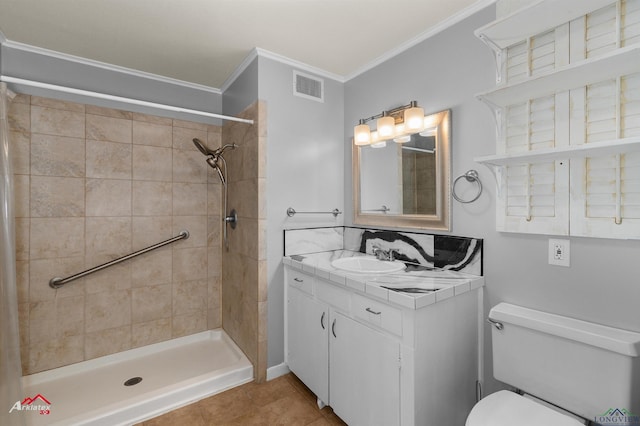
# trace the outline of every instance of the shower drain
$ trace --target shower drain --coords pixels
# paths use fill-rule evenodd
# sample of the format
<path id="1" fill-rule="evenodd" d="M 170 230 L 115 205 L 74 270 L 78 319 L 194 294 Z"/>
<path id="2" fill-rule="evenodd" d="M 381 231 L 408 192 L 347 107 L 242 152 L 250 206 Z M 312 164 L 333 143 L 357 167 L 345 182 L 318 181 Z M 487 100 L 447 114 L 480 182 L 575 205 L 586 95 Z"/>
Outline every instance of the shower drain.
<path id="1" fill-rule="evenodd" d="M 131 386 L 135 385 L 139 383 L 143 380 L 141 377 L 134 377 L 129 379 L 124 382 L 124 386 Z"/>

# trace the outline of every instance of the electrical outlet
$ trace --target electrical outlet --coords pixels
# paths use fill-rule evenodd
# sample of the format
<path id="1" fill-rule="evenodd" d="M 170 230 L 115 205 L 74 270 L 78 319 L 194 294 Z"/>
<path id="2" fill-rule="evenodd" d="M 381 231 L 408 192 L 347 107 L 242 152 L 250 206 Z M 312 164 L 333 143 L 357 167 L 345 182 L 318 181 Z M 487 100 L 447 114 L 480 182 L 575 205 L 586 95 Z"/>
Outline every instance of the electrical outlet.
<path id="1" fill-rule="evenodd" d="M 549 264 L 568 267 L 570 266 L 570 240 L 560 239 L 549 239 L 549 249 L 548 260 Z"/>

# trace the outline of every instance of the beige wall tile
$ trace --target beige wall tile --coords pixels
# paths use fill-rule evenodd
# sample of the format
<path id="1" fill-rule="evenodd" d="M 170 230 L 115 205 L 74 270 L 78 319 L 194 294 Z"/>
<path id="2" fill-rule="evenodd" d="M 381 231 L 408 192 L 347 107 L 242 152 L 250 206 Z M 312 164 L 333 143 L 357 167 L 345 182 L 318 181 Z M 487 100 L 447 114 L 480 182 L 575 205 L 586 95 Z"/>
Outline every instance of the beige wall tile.
<path id="1" fill-rule="evenodd" d="M 86 334 L 84 350 L 87 359 L 91 359 L 127 350 L 131 348 L 131 326 L 118 327 Z"/>
<path id="2" fill-rule="evenodd" d="M 86 243 L 85 252 L 87 256 L 122 256 L 131 252 L 131 217 L 87 217 L 85 225 L 86 227 Z"/>
<path id="3" fill-rule="evenodd" d="M 207 132 L 209 125 L 206 124 L 190 121 L 175 119 L 173 119 L 173 126 L 176 127 L 187 129 L 193 129 Z"/>
<path id="4" fill-rule="evenodd" d="M 49 285 L 49 281 L 55 277 L 59 277 L 63 278 L 85 270 L 84 257 L 73 257 L 71 258 L 43 259 L 35 260 L 31 260 L 29 274 L 29 298 L 30 302 L 35 302 L 54 299 L 56 296 L 63 297 L 67 297 L 84 294 L 83 279 L 76 280 L 56 290 L 52 289 Z"/>
<path id="5" fill-rule="evenodd" d="M 30 201 L 30 175 L 14 175 L 14 214 L 16 218 L 21 218 L 30 217 L 30 209 L 29 205 Z"/>
<path id="6" fill-rule="evenodd" d="M 25 260 L 17 260 L 16 263 L 16 282 L 18 303 L 29 303 L 29 262 Z"/>
<path id="7" fill-rule="evenodd" d="M 189 151 L 173 149 L 173 182 L 182 182 L 205 183 L 207 182 L 207 173 L 210 167 L 206 162 L 206 157 L 198 151 L 193 150 Z"/>
<path id="8" fill-rule="evenodd" d="M 101 330 L 104 330 L 131 324 L 131 290 L 121 290 L 117 291 L 109 291 L 86 295 L 86 320 L 85 331 L 88 333 Z"/>
<path id="9" fill-rule="evenodd" d="M 31 131 L 35 133 L 82 138 L 85 136 L 85 118 L 84 113 L 49 108 L 45 108 L 38 106 L 31 106 Z"/>
<path id="10" fill-rule="evenodd" d="M 82 286 L 85 290 L 86 294 L 90 294 L 107 291 L 126 290 L 131 288 L 132 276 L 132 263 L 136 260 L 132 260 L 114 265 L 86 276 Z M 113 260 L 117 256 L 90 256 L 85 259 L 85 269 L 92 268 Z"/>
<path id="11" fill-rule="evenodd" d="M 171 285 L 168 284 L 164 285 L 160 285 L 141 287 L 132 289 L 132 323 L 141 323 L 164 318 L 171 318 L 172 314 L 172 292 Z"/>
<path id="12" fill-rule="evenodd" d="M 29 313 L 30 303 L 19 303 L 18 306 L 19 332 L 20 336 L 21 356 L 25 355 L 24 350 L 28 356 L 29 336 Z"/>
<path id="13" fill-rule="evenodd" d="M 167 216 L 172 214 L 172 184 L 167 182 L 133 181 L 133 216 Z"/>
<path id="14" fill-rule="evenodd" d="M 84 114 L 85 110 L 85 105 L 83 104 L 49 98 L 40 97 L 36 96 L 32 96 L 30 102 L 31 100 L 31 105 L 69 111 L 80 113 Z"/>
<path id="15" fill-rule="evenodd" d="M 189 238 L 180 241 L 180 248 L 197 247 L 203 247 L 207 245 L 207 216 L 173 216 L 173 235 L 178 235 L 183 230 L 187 230 L 189 233 Z"/>
<path id="16" fill-rule="evenodd" d="M 31 139 L 31 152 L 30 156 L 31 172 L 33 175 L 56 176 L 81 177 L 85 177 L 85 139 L 41 134 L 32 134 Z"/>
<path id="17" fill-rule="evenodd" d="M 133 121 L 133 144 L 148 145 L 169 148 L 173 147 L 173 130 L 169 119 L 169 125 L 159 123 L 139 121 Z"/>
<path id="18" fill-rule="evenodd" d="M 30 174 L 30 142 L 29 133 L 10 131 L 9 133 L 10 155 L 14 174 Z"/>
<path id="19" fill-rule="evenodd" d="M 76 218 L 68 218 L 32 218 L 30 221 L 30 259 L 56 258 L 82 256 L 84 253 L 84 218 L 80 217 Z"/>
<path id="20" fill-rule="evenodd" d="M 53 177 L 49 176 L 32 176 L 30 182 L 30 207 L 31 217 L 72 217 L 85 216 L 84 178 Z"/>
<path id="21" fill-rule="evenodd" d="M 132 121 L 129 119 L 116 118 L 105 116 L 86 114 L 86 138 L 91 140 L 117 142 L 128 144 L 130 144 L 132 140 Z"/>
<path id="22" fill-rule="evenodd" d="M 157 243 L 170 238 L 178 234 L 173 234 L 172 229 L 172 216 L 137 216 L 132 218 L 132 244 L 135 249 L 140 249 Z"/>
<path id="23" fill-rule="evenodd" d="M 29 358 L 27 374 L 31 374 L 42 371 L 79 362 L 84 359 L 84 335 L 77 335 L 61 338 L 59 338 L 36 342 L 29 347 Z"/>
<path id="24" fill-rule="evenodd" d="M 90 114 L 109 117 L 122 119 L 131 120 L 133 116 L 133 112 L 127 111 L 102 107 L 91 105 L 86 105 L 85 110 L 86 114 Z"/>
<path id="25" fill-rule="evenodd" d="M 172 283 L 172 259 L 173 253 L 171 247 L 165 247 L 140 256 L 133 260 L 135 264 L 132 270 L 132 286 L 137 287 L 152 286 Z"/>
<path id="26" fill-rule="evenodd" d="M 172 149 L 151 146 L 137 145 L 133 145 L 133 179 L 138 180 L 165 181 L 171 182 L 173 176 L 172 169 Z"/>
<path id="27" fill-rule="evenodd" d="M 62 298 L 57 298 L 53 300 L 31 303 L 29 313 L 29 328 L 30 344 L 32 345 L 40 341 L 44 341 L 53 338 L 60 338 L 84 334 L 84 295 Z"/>
<path id="28" fill-rule="evenodd" d="M 205 246 L 200 248 L 182 248 L 178 249 L 174 248 L 173 253 L 173 282 L 178 282 L 202 279 L 207 277 L 207 250 Z"/>
<path id="29" fill-rule="evenodd" d="M 134 348 L 152 344 L 171 339 L 171 320 L 168 318 L 161 319 L 147 322 L 134 324 L 132 326 L 132 347 Z"/>
<path id="30" fill-rule="evenodd" d="M 86 140 L 86 176 L 90 178 L 131 179 L 132 173 L 132 148 L 131 144 L 117 143 L 101 141 Z"/>
<path id="31" fill-rule="evenodd" d="M 217 181 L 209 181 L 207 188 L 207 214 L 215 216 L 222 216 L 224 212 L 223 211 L 223 191 L 224 191 L 223 187 L 220 183 L 219 179 L 216 177 Z"/>
<path id="32" fill-rule="evenodd" d="M 219 247 L 223 242 L 223 228 L 225 225 L 222 220 L 222 217 L 218 216 L 213 216 L 209 215 L 207 218 L 207 246 Z M 230 228 L 228 231 L 232 231 Z"/>
<path id="33" fill-rule="evenodd" d="M 172 118 L 157 116 L 140 113 L 134 112 L 132 114 L 134 121 L 138 121 L 168 126 L 172 126 L 173 120 Z"/>
<path id="34" fill-rule="evenodd" d="M 30 253 L 30 219 L 26 218 L 16 218 L 15 224 L 16 240 L 16 260 L 28 260 Z"/>
<path id="35" fill-rule="evenodd" d="M 8 120 L 9 130 L 13 131 L 22 132 L 30 132 L 31 128 L 31 109 L 30 105 L 11 102 L 9 105 L 7 117 Z"/>
<path id="36" fill-rule="evenodd" d="M 132 197 L 132 182 L 128 180 L 92 179 L 86 179 L 85 186 L 86 216 L 130 216 L 132 212 L 132 207 L 131 203 Z"/>
<path id="37" fill-rule="evenodd" d="M 173 284 L 173 315 L 191 314 L 197 311 L 206 311 L 208 304 L 208 282 L 205 278 L 201 280 L 180 282 Z"/>
<path id="38" fill-rule="evenodd" d="M 172 328 L 172 337 L 174 338 L 193 334 L 207 330 L 207 315 L 205 310 L 191 314 L 175 316 L 173 319 Z"/>
<path id="39" fill-rule="evenodd" d="M 206 125 L 200 129 L 177 127 L 174 124 L 172 136 L 173 140 L 173 148 L 179 150 L 193 151 L 198 149 L 193 142 L 193 138 L 197 138 L 201 141 L 206 144 L 208 139 L 207 136 Z"/>
<path id="40" fill-rule="evenodd" d="M 207 213 L 207 183 L 174 183 L 173 188 L 173 216 L 206 215 Z"/>

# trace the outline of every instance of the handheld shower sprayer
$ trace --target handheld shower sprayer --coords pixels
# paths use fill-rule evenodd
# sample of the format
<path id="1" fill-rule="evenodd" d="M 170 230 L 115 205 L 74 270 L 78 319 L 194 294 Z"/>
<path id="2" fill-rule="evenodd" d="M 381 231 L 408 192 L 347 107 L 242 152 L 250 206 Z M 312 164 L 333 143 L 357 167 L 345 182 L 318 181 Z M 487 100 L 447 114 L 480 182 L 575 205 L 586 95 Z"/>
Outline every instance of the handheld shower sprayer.
<path id="1" fill-rule="evenodd" d="M 226 161 L 222 155 L 225 150 L 230 149 L 234 149 L 238 146 L 235 143 L 223 145 L 222 147 L 212 150 L 196 137 L 192 141 L 199 151 L 206 156 L 206 163 L 210 166 L 217 172 L 224 189 L 224 213 L 227 209 L 227 168 Z M 229 215 L 224 215 L 223 220 L 225 224 L 224 228 L 224 236 L 225 246 L 228 250 L 227 229 L 227 223 L 234 229 L 235 229 L 237 221 L 237 214 L 234 208 Z"/>
<path id="2" fill-rule="evenodd" d="M 206 160 L 207 164 L 217 171 L 218 174 L 223 185 L 226 185 L 226 162 L 222 156 L 223 152 L 228 149 L 234 149 L 238 146 L 235 144 L 227 144 L 219 148 L 212 150 L 205 145 L 202 141 L 197 138 L 193 138 L 193 142 L 200 152 L 206 156 Z M 222 162 L 224 167 L 224 171 L 219 163 L 220 159 Z"/>

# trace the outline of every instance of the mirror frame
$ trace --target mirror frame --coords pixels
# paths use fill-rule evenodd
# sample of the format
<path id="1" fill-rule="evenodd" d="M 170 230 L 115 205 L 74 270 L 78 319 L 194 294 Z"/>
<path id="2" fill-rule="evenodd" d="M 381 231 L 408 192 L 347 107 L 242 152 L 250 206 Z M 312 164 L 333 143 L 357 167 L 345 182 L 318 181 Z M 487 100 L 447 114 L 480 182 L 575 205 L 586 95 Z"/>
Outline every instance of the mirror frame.
<path id="1" fill-rule="evenodd" d="M 436 128 L 436 215 L 385 214 L 363 213 L 361 209 L 360 188 L 360 169 L 361 149 L 372 149 L 367 146 L 358 146 L 352 143 L 352 167 L 354 224 L 361 225 L 427 229 L 446 231 L 450 231 L 451 196 L 450 191 L 450 170 L 451 156 L 450 152 L 451 138 L 451 110 L 444 110 L 427 116 L 427 119 L 431 118 L 434 124 L 431 128 Z"/>

